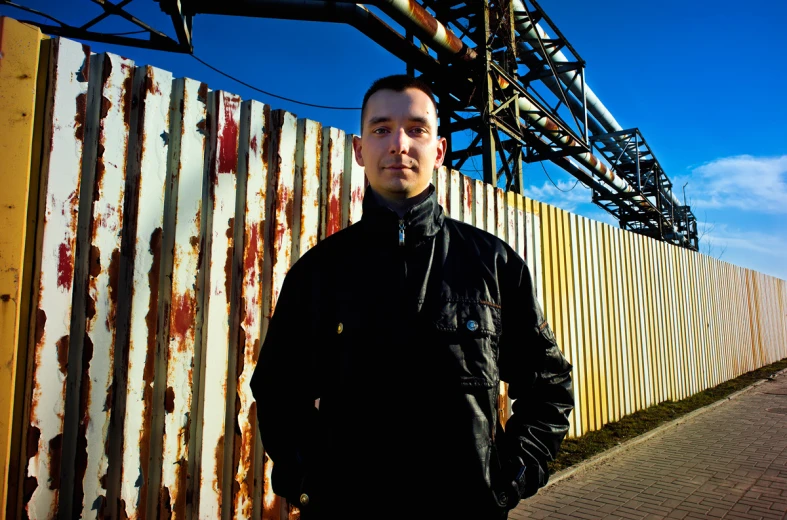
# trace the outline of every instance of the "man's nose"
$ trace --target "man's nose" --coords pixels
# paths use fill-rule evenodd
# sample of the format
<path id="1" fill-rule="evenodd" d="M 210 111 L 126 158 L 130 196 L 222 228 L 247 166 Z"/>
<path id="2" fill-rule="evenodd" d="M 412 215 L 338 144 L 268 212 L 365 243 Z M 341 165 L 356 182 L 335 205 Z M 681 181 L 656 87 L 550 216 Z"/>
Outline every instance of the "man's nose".
<path id="1" fill-rule="evenodd" d="M 390 149 L 389 153 L 394 154 L 406 154 L 409 149 L 409 137 L 404 129 L 400 129 L 395 131 L 391 133 Z"/>

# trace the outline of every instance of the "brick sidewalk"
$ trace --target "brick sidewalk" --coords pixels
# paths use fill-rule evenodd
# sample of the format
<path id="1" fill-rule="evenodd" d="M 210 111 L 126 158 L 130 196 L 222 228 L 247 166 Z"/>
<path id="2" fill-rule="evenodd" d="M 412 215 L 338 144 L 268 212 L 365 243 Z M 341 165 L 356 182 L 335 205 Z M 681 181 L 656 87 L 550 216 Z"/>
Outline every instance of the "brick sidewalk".
<path id="1" fill-rule="evenodd" d="M 773 380 L 766 381 L 676 426 L 667 428 L 650 438 L 571 475 L 543 489 L 536 495 L 522 502 L 509 515 L 510 520 L 527 518 L 574 519 L 645 519 L 670 518 L 787 519 L 787 373 L 783 372 Z"/>

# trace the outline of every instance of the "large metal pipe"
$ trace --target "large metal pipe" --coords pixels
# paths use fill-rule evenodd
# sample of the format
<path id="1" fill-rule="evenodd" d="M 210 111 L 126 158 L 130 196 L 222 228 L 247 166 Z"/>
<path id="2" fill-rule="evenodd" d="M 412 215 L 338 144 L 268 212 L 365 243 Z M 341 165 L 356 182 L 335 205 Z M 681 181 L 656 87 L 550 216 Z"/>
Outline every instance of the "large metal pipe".
<path id="1" fill-rule="evenodd" d="M 572 78 L 570 73 L 558 74 L 567 85 L 570 91 L 578 99 L 585 97 L 586 101 L 585 105 L 591 114 L 603 128 L 604 132 L 598 132 L 598 128 L 594 128 L 594 133 L 609 133 L 621 131 L 622 127 L 616 120 L 587 84 L 584 85 L 584 95 L 582 89 L 582 85 L 577 77 Z M 551 37 L 537 24 L 532 24 L 530 18 L 524 15 L 519 15 L 514 17 L 517 29 L 524 35 L 530 38 L 550 39 Z M 555 79 L 551 77 L 543 78 L 545 85 L 559 97 L 561 87 Z M 676 197 L 668 188 L 662 188 L 662 192 L 668 199 L 673 206 L 683 206 Z M 550 55 L 550 59 L 557 63 L 565 63 L 569 61 L 560 50 Z M 514 10 L 518 12 L 526 11 L 524 3 L 520 0 L 512 0 Z M 579 101 L 574 101 L 577 105 L 582 106 Z M 537 53 L 540 49 L 534 49 Z"/>
<path id="2" fill-rule="evenodd" d="M 456 55 L 458 46 L 454 45 L 445 46 L 443 32 L 427 31 L 426 28 L 440 26 L 442 31 L 450 32 L 422 8 L 414 10 L 415 0 L 372 0 L 372 4 L 378 7 L 406 28 L 420 33 L 422 41 Z M 583 166 L 597 174 L 599 178 L 619 194 L 626 194 L 630 200 L 654 215 L 657 220 L 662 218 L 660 213 L 649 200 L 641 195 L 624 179 L 616 175 L 590 152 L 575 155 L 574 158 Z M 538 117 L 533 114 L 543 112 L 524 97 L 519 97 L 520 113 L 524 114 L 534 125 L 542 129 L 544 133 L 552 142 L 570 146 L 581 146 L 575 140 L 558 132 L 558 125 L 548 117 Z M 592 95 L 592 103 L 595 103 L 597 113 L 605 117 L 606 109 L 586 85 L 585 92 Z M 523 12 L 524 6 L 520 0 L 513 0 L 515 10 Z M 619 126 L 610 113 L 606 121 L 609 125 L 610 121 Z M 554 60 L 565 62 L 569 61 L 560 53 L 561 58 Z M 675 226 L 670 223 L 673 232 L 677 233 Z M 545 38 L 546 34 L 536 25 Z"/>
<path id="3" fill-rule="evenodd" d="M 206 14 L 252 16 L 309 21 L 344 23 L 352 26 L 405 62 L 411 63 L 420 70 L 430 70 L 440 65 L 439 61 L 410 42 L 403 36 L 363 6 L 349 1 L 326 2 L 322 0 L 230 0 L 222 2 L 215 2 L 211 0 L 196 0 L 189 4 L 192 14 Z M 450 48 L 457 48 L 456 42 L 445 43 Z M 463 48 L 458 48 L 457 53 L 461 53 Z"/>

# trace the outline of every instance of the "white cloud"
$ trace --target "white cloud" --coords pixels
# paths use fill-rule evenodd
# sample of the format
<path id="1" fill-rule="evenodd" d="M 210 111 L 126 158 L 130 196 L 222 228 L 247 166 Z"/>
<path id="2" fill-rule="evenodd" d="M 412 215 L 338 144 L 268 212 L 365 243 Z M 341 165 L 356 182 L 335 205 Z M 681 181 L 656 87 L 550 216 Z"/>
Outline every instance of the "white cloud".
<path id="1" fill-rule="evenodd" d="M 700 194 L 691 202 L 695 207 L 716 208 L 728 208 L 733 207 L 752 212 L 775 214 L 787 213 L 787 155 L 766 158 L 743 155 L 718 159 L 694 169 L 692 180 L 700 180 L 700 187 L 694 183 L 692 192 Z"/>
<path id="2" fill-rule="evenodd" d="M 787 280 L 787 264 L 784 260 L 787 256 L 787 234 L 767 233 L 760 231 L 749 231 L 733 228 L 725 223 L 708 225 L 699 221 L 698 226 L 700 238 L 699 246 L 700 252 L 740 266 L 745 267 Z"/>

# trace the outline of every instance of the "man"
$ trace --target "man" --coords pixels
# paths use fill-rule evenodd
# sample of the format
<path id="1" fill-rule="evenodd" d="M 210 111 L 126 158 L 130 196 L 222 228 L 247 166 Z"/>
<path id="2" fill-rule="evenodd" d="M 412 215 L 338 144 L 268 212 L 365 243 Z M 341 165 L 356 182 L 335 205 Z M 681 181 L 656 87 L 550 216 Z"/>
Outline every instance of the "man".
<path id="1" fill-rule="evenodd" d="M 447 141 L 437 136 L 436 104 L 429 88 L 418 80 L 398 75 L 377 80 L 362 102 L 361 137 L 353 140 L 355 156 L 368 178 L 361 221 L 325 239 L 295 263 L 286 277 L 252 382 L 263 445 L 273 462 L 272 486 L 276 493 L 301 508 L 302 518 L 398 518 L 503 519 L 520 499 L 534 494 L 548 479 L 547 462 L 554 457 L 566 432 L 573 401 L 569 364 L 562 355 L 537 303 L 527 265 L 508 245 L 485 231 L 445 217 L 430 183 L 434 169 L 442 165 Z M 497 412 L 499 380 L 508 381 L 513 413 L 503 430 Z"/>

